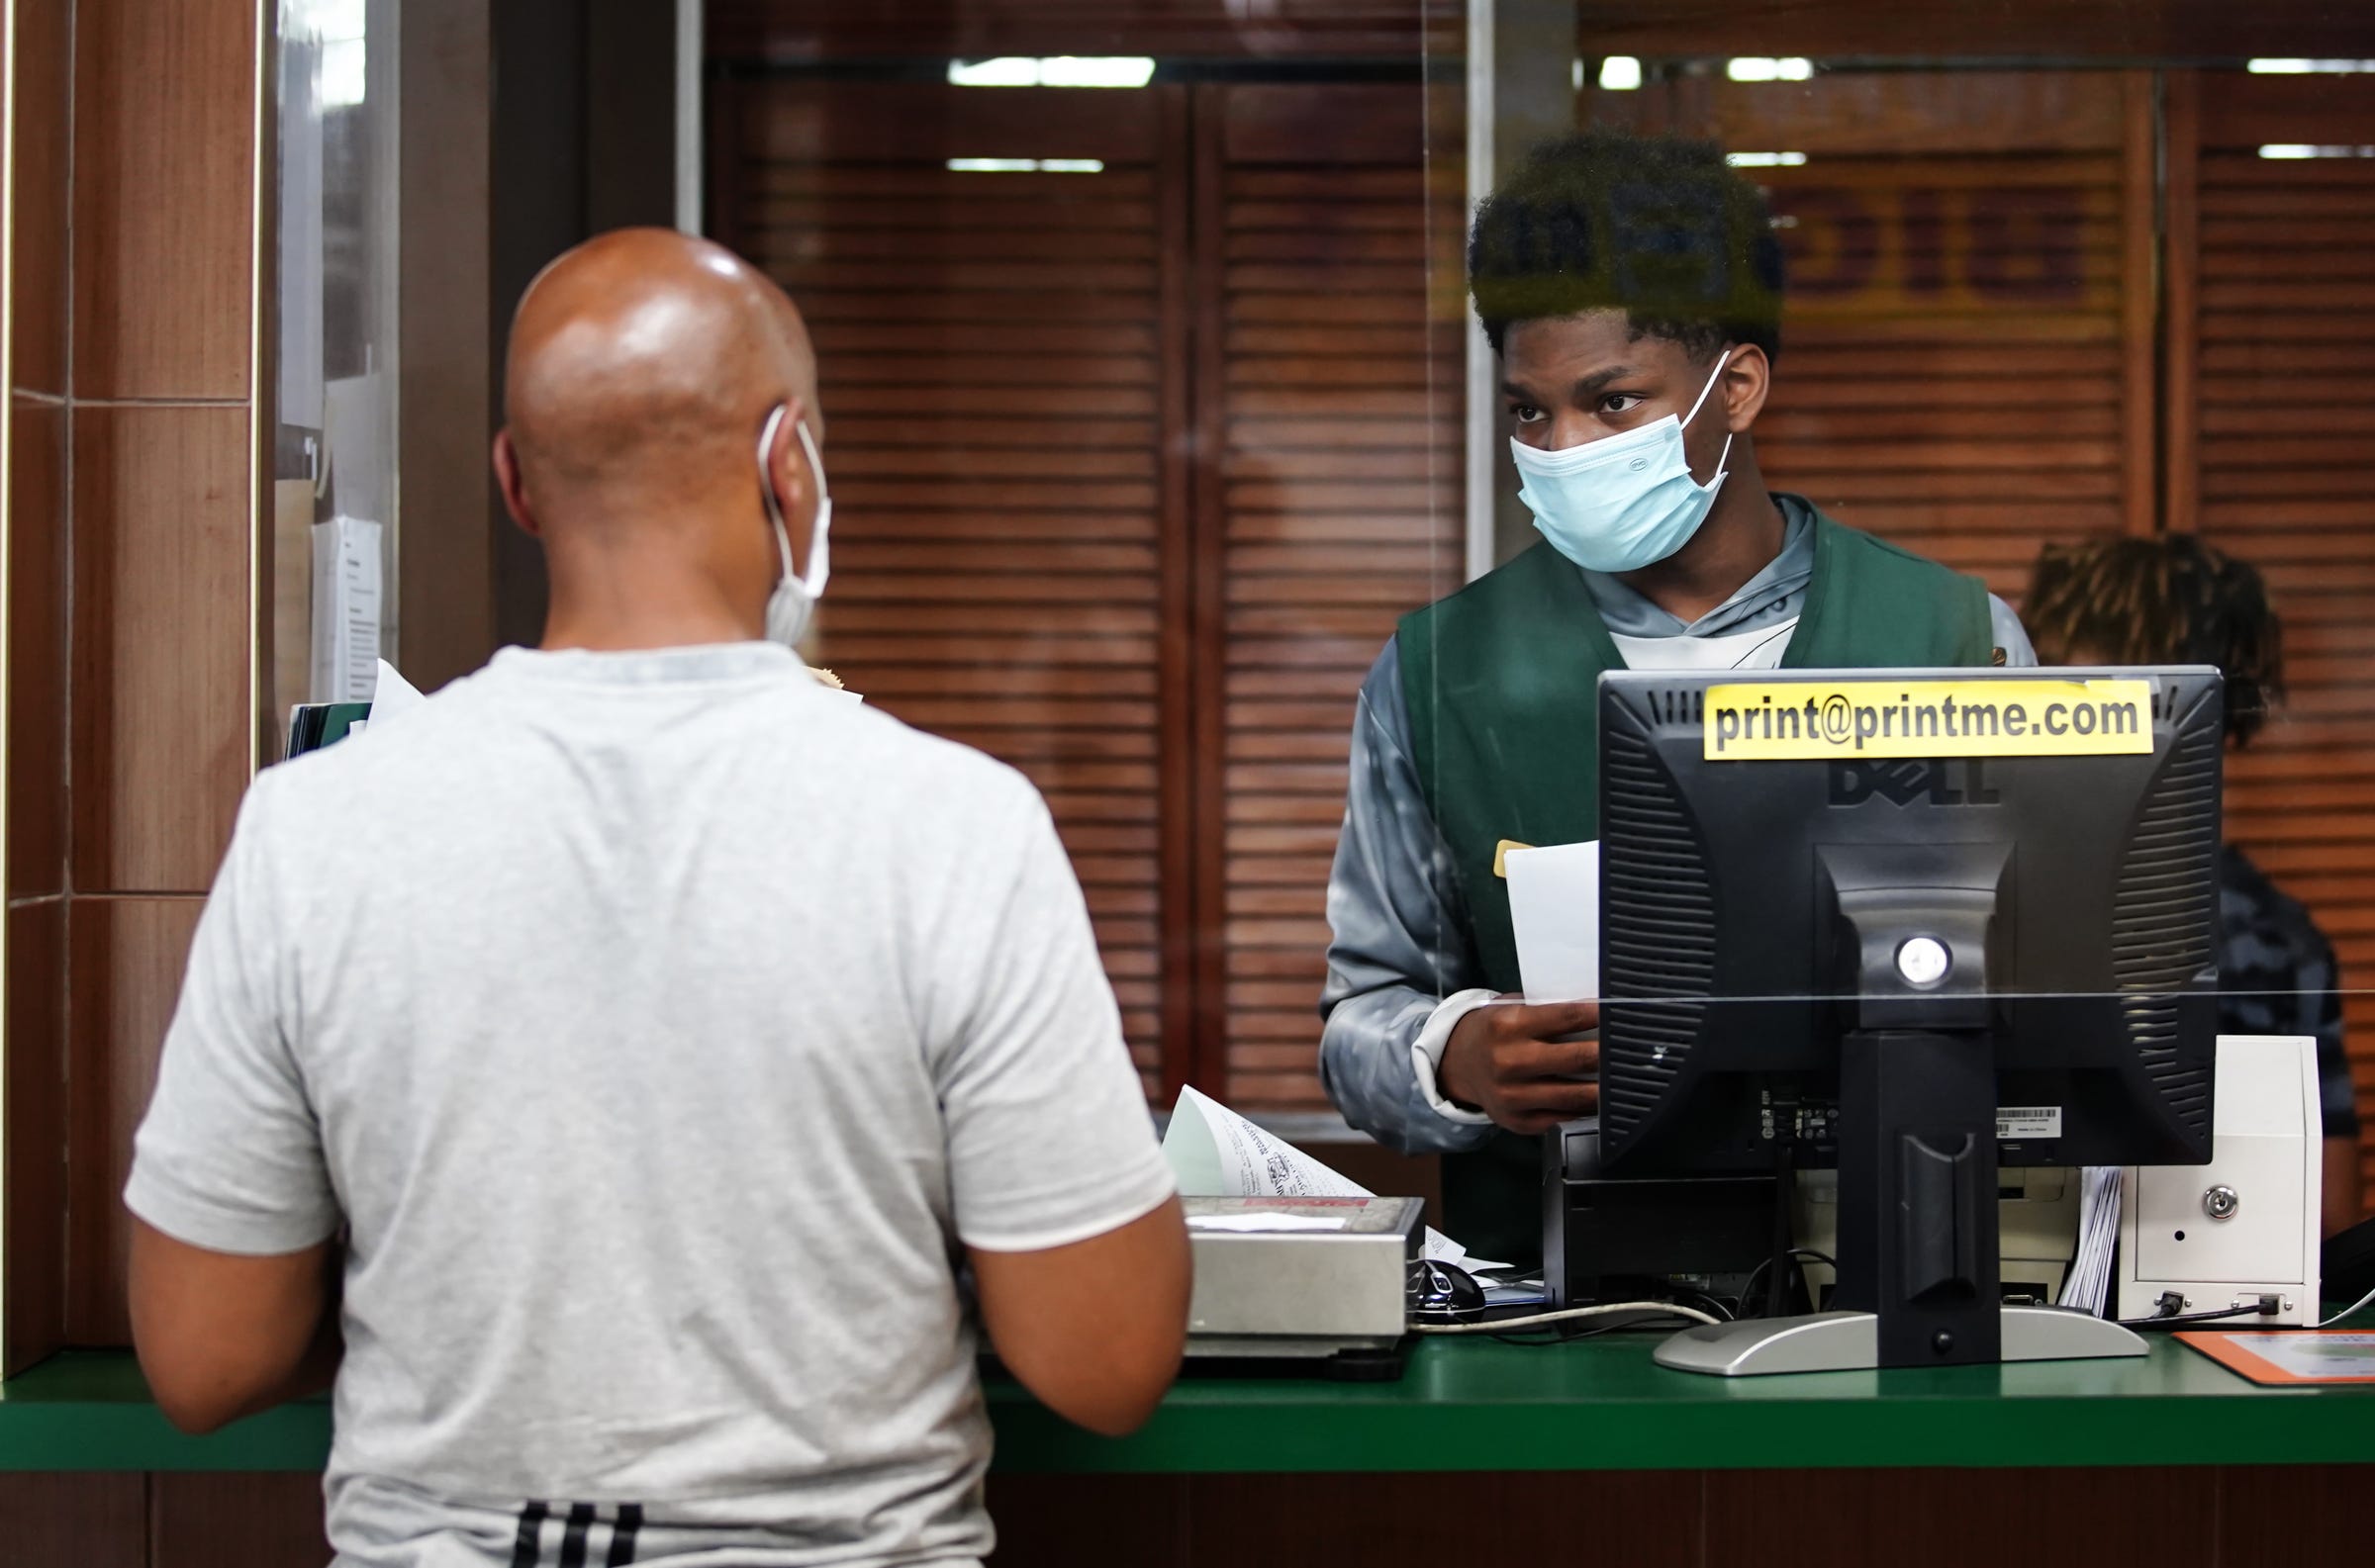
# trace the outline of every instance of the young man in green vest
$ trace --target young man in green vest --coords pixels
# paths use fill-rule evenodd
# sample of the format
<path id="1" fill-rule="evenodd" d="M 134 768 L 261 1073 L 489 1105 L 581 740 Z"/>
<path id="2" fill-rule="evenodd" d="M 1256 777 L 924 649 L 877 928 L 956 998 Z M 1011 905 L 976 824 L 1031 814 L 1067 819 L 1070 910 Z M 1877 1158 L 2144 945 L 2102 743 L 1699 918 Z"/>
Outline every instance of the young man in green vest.
<path id="1" fill-rule="evenodd" d="M 2034 664 L 2018 619 L 1978 582 L 1832 521 L 1805 499 L 1766 492 L 1752 432 L 1771 391 L 1784 280 L 1764 197 L 1713 145 L 1596 131 L 1544 145 L 1478 211 L 1470 246 L 1471 294 L 1500 363 L 1514 458 L 1542 542 L 1464 590 L 1404 619 L 1359 693 L 1346 821 L 1328 892 L 1331 942 L 1320 1070 L 1347 1121 L 1402 1153 L 1444 1154 L 1445 1229 L 1476 1255 L 1520 1263 L 1540 1258 L 1540 1134 L 1596 1109 L 1596 1002 L 1524 1005 L 1499 850 L 1596 839 L 1596 680 L 1603 671 Z"/>

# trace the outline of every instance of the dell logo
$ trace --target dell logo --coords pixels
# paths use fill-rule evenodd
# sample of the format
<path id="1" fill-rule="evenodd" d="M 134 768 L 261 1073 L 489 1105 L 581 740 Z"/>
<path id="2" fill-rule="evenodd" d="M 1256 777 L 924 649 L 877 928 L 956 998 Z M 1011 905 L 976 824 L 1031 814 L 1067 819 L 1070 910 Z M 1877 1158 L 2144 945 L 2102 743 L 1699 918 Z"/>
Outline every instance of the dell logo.
<path id="1" fill-rule="evenodd" d="M 1852 807 L 1878 796 L 1899 807 L 1923 803 L 1935 806 L 1991 805 L 1999 803 L 2000 792 L 1986 784 L 1980 759 L 1949 759 L 1933 761 L 1846 762 L 1833 764 L 1830 770 L 1830 804 L 1835 807 Z"/>

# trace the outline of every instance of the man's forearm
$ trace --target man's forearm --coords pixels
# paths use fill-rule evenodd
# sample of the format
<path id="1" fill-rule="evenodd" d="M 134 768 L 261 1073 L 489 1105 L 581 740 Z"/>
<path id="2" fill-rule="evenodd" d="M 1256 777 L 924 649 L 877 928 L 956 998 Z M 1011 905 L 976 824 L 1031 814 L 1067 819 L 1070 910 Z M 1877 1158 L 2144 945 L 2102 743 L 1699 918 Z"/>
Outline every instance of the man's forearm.
<path id="1" fill-rule="evenodd" d="M 1321 1074 L 1329 1095 L 1350 1124 L 1405 1155 L 1463 1152 L 1480 1147 L 1492 1134 L 1488 1122 L 1454 1119 L 1429 1099 L 1413 1051 L 1442 1003 L 1413 987 L 1397 986 L 1344 998 L 1328 1014 L 1321 1047 Z"/>
<path id="2" fill-rule="evenodd" d="M 305 1350 L 286 1378 L 276 1387 L 260 1392 L 242 1406 L 234 1420 L 261 1413 L 283 1404 L 328 1392 L 333 1387 L 343 1354 L 341 1312 L 343 1253 L 341 1245 L 330 1248 L 321 1314 Z"/>

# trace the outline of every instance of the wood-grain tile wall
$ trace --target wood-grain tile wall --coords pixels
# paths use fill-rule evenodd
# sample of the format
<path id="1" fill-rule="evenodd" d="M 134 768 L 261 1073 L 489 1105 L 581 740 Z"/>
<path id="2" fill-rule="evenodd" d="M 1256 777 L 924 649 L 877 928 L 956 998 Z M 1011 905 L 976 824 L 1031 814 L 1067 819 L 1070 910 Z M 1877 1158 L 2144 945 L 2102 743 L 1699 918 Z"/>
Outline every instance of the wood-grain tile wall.
<path id="1" fill-rule="evenodd" d="M 76 0 L 74 63 L 72 322 L 74 393 L 84 399 L 243 399 L 249 382 L 256 0 Z"/>
<path id="2" fill-rule="evenodd" d="M 15 54 L 7 62 L 13 228 L 7 307 L 13 349 L 8 368 L 6 585 L 7 767 L 5 852 L 0 855 L 0 886 L 8 905 L 0 936 L 5 1001 L 0 1006 L 0 1101 L 8 1119 L 0 1131 L 0 1376 L 53 1348 L 61 1337 L 64 1293 L 64 928 L 68 842 L 66 757 L 67 675 L 68 204 L 71 0 L 16 0 Z"/>
<path id="3" fill-rule="evenodd" d="M 7 656 L 11 687 L 6 744 L 8 760 L 6 892 L 10 900 L 62 895 L 66 884 L 67 531 L 65 475 L 68 411 L 62 402 L 20 392 L 10 417 L 8 579 L 10 586 Z"/>
<path id="4" fill-rule="evenodd" d="M 71 900 L 67 930 L 68 1163 L 66 1334 L 77 1344 L 128 1344 L 131 1339 L 125 1277 L 131 1224 L 121 1200 L 135 1131 L 152 1090 L 158 1050 L 170 1015 L 204 899 L 194 896 L 133 898 L 78 895 Z"/>
<path id="5" fill-rule="evenodd" d="M 47 1354 L 63 1337 L 65 1305 L 66 1156 L 66 1058 L 64 1032 L 65 900 L 50 897 L 10 907 L 5 915 L 5 944 L 10 973 L 5 1012 L 6 1056 L 0 1062 L 0 1102 L 6 1105 L 11 1126 L 0 1144 L 0 1184 L 6 1195 L 5 1252 L 0 1254 L 0 1376 L 11 1374 Z"/>
<path id="6" fill-rule="evenodd" d="M 17 54 L 12 79 L 15 228 L 12 252 L 13 383 L 18 390 L 61 399 L 66 390 L 66 372 L 71 56 L 72 0 L 16 0 Z"/>
<path id="7" fill-rule="evenodd" d="M 79 406 L 74 416 L 73 875 L 77 892 L 203 892 L 210 884 L 247 777 L 249 507 L 246 410 L 237 407 Z"/>
<path id="8" fill-rule="evenodd" d="M 259 0 L 16 0 L 16 56 L 8 62 L 15 232 L 11 262 L 8 615 L 5 1228 L 0 1228 L 0 1363 L 13 1368 L 64 1342 L 125 1342 L 123 1178 L 189 940 L 250 770 L 253 741 L 254 335 Z"/>

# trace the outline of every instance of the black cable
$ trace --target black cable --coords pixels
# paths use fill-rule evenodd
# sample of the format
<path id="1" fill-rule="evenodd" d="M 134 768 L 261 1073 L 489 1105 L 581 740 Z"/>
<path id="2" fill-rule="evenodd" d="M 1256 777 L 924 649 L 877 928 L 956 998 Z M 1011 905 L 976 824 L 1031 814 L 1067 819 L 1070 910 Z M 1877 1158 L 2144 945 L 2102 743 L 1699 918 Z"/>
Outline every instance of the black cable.
<path id="1" fill-rule="evenodd" d="M 1525 1346 L 1551 1346 L 1570 1343 L 1614 1334 L 1642 1332 L 1667 1332 L 1667 1325 L 1689 1326 L 1694 1320 L 1661 1315 L 1655 1318 L 1586 1327 L 1578 1324 L 1555 1325 L 1538 1330 L 1520 1331 L 1505 1335 L 1485 1335 L 1481 1337 L 1503 1343 Z"/>
<path id="2" fill-rule="evenodd" d="M 1791 1164 L 1791 1129 L 1775 1125 L 1774 1158 L 1776 1182 L 1774 1207 L 1773 1251 L 1768 1264 L 1772 1271 L 1767 1287 L 1764 1316 L 1771 1319 L 1785 1316 L 1788 1303 L 1786 1275 L 1789 1271 L 1792 1222 L 1791 1208 L 1794 1191 Z"/>
<path id="3" fill-rule="evenodd" d="M 2233 1321 L 2238 1319 L 2274 1316 L 2256 1306 L 2219 1311 L 2119 1321 L 2121 1326 L 2133 1329 L 2155 1329 L 2205 1323 Z"/>
<path id="4" fill-rule="evenodd" d="M 2183 1306 L 2183 1296 L 2171 1290 L 2160 1297 L 2161 1312 L 2149 1317 L 2133 1320 L 2121 1320 L 2121 1326 L 2133 1329 L 2163 1328 L 2190 1324 L 2232 1321 L 2243 1318 L 2274 1317 L 2281 1311 L 2281 1298 L 2273 1294 L 2262 1294 L 2252 1306 L 2188 1314 L 2167 1309 Z"/>
<path id="5" fill-rule="evenodd" d="M 1739 1317 L 1738 1303 L 1726 1301 L 1706 1292 L 1688 1289 L 1675 1289 L 1674 1294 L 1675 1300 L 1683 1305 L 1694 1306 L 1727 1322 L 1735 1320 Z"/>
<path id="6" fill-rule="evenodd" d="M 1751 1316 L 1749 1304 L 1755 1297 L 1758 1282 L 1771 1265 L 1770 1259 L 1760 1263 L 1753 1270 L 1744 1286 L 1738 1316 L 1745 1317 Z M 1792 1247 L 1787 1254 L 1793 1259 L 1804 1258 L 1820 1262 L 1832 1269 L 1836 1277 L 1839 1265 L 1831 1255 L 1814 1248 Z M 1812 1289 L 1809 1283 L 1807 1287 L 1808 1301 L 1812 1305 Z M 1796 1270 L 1798 1278 L 1804 1283 L 1803 1270 Z"/>

